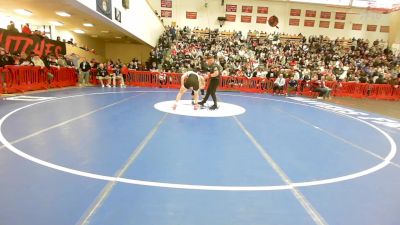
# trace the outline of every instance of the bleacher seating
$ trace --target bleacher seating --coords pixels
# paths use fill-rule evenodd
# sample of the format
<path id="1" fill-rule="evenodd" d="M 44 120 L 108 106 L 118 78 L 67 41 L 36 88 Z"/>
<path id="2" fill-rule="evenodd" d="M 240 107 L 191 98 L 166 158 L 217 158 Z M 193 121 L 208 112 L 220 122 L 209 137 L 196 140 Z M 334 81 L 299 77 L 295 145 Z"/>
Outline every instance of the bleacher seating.
<path id="1" fill-rule="evenodd" d="M 280 36 L 280 40 L 282 43 L 291 42 L 298 42 L 298 43 L 302 42 L 303 36 L 291 35 L 282 35 Z"/>

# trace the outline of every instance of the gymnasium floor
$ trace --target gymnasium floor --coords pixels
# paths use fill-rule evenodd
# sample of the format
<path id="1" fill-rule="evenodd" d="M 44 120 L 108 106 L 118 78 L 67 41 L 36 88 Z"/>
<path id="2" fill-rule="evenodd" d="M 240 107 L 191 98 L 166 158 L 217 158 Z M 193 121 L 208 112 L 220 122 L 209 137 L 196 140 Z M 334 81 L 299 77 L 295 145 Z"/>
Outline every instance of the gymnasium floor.
<path id="1" fill-rule="evenodd" d="M 217 111 L 201 110 L 194 112 L 189 101 L 182 101 L 175 112 L 170 109 L 170 103 L 176 96 L 177 90 L 132 88 L 118 89 L 92 87 L 31 94 L 26 96 L 11 97 L 0 100 L 0 225 L 131 225 L 324 225 L 400 225 L 400 158 L 396 152 L 400 142 L 400 124 L 399 120 L 368 112 L 336 106 L 332 103 L 300 98 L 254 94 L 221 92 L 217 94 L 222 103 Z M 183 99 L 191 99 L 188 93 Z"/>
<path id="2" fill-rule="evenodd" d="M 329 102 L 347 107 L 355 108 L 388 116 L 389 117 L 394 118 L 399 120 L 400 118 L 400 101 L 381 100 L 369 99 L 365 99 L 345 97 L 335 97 L 331 99 L 330 98 Z"/>

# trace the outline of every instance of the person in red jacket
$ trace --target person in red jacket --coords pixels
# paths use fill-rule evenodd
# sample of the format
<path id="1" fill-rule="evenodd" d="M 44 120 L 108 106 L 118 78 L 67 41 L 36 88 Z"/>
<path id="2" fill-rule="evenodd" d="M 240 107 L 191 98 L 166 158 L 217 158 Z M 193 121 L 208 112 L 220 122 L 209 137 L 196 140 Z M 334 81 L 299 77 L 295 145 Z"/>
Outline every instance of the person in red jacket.
<path id="1" fill-rule="evenodd" d="M 22 31 L 22 33 L 27 34 L 32 34 L 32 32 L 30 28 L 29 29 L 29 24 L 27 23 L 23 26 Z"/>

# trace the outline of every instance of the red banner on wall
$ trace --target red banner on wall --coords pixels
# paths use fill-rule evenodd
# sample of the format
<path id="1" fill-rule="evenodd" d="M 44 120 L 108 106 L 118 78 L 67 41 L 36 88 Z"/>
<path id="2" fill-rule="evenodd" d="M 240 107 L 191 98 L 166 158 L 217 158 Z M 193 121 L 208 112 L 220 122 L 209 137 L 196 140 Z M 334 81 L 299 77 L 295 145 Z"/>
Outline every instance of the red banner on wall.
<path id="1" fill-rule="evenodd" d="M 331 17 L 331 12 L 329 12 L 321 11 L 320 16 L 320 18 L 326 19 L 330 19 Z"/>
<path id="2" fill-rule="evenodd" d="M 362 24 L 352 24 L 352 30 L 361 30 L 362 28 Z"/>
<path id="3" fill-rule="evenodd" d="M 344 12 L 336 12 L 335 17 L 335 19 L 340 20 L 345 20 L 346 18 L 346 13 Z"/>
<path id="4" fill-rule="evenodd" d="M 237 5 L 233 5 L 227 4 L 226 7 L 226 12 L 237 12 Z"/>
<path id="5" fill-rule="evenodd" d="M 289 26 L 299 26 L 300 22 L 300 19 L 298 19 L 290 18 L 289 21 Z"/>
<path id="6" fill-rule="evenodd" d="M 66 55 L 66 44 L 60 41 L 56 41 L 36 35 L 31 35 L 9 31 L 4 29 L 0 29 L 0 47 L 4 49 L 12 54 L 16 54 L 25 53 L 29 55 L 32 51 L 40 57 L 51 54 L 57 56 Z"/>
<path id="7" fill-rule="evenodd" d="M 171 18 L 172 16 L 172 10 L 161 10 L 161 17 Z"/>
<path id="8" fill-rule="evenodd" d="M 166 8 L 172 8 L 172 0 L 161 0 L 161 7 Z"/>
<path id="9" fill-rule="evenodd" d="M 316 17 L 316 11 L 314 10 L 306 10 L 305 16 L 308 17 Z"/>
<path id="10" fill-rule="evenodd" d="M 301 14 L 301 9 L 291 9 L 290 12 L 290 16 L 300 16 Z"/>
<path id="11" fill-rule="evenodd" d="M 226 21 L 231 22 L 235 22 L 236 20 L 236 15 L 228 14 L 225 15 Z"/>
<path id="12" fill-rule="evenodd" d="M 265 17 L 257 16 L 256 21 L 256 23 L 266 24 L 267 22 L 267 17 Z"/>
<path id="13" fill-rule="evenodd" d="M 334 27 L 336 29 L 344 29 L 344 27 L 345 23 L 343 22 L 335 22 Z"/>
<path id="14" fill-rule="evenodd" d="M 375 32 L 377 29 L 377 25 L 367 25 L 367 31 L 370 31 Z"/>
<path id="15" fill-rule="evenodd" d="M 314 27 L 315 23 L 315 20 L 305 20 L 304 22 L 304 26 L 307 27 Z"/>
<path id="16" fill-rule="evenodd" d="M 330 21 L 320 21 L 319 26 L 321 28 L 329 28 L 330 25 Z"/>
<path id="17" fill-rule="evenodd" d="M 258 7 L 257 9 L 257 13 L 260 14 L 268 14 L 268 9 L 270 8 L 266 7 Z"/>
<path id="18" fill-rule="evenodd" d="M 245 13 L 252 13 L 253 9 L 253 6 L 242 6 L 242 12 Z"/>
<path id="19" fill-rule="evenodd" d="M 252 17 L 250 16 L 246 16 L 242 15 L 241 18 L 241 22 L 246 23 L 251 23 L 251 21 Z"/>
<path id="20" fill-rule="evenodd" d="M 189 19 L 197 19 L 197 12 L 186 12 L 186 18 Z"/>
<path id="21" fill-rule="evenodd" d="M 388 27 L 390 26 L 380 26 L 380 32 L 387 33 L 389 33 L 390 28 Z"/>

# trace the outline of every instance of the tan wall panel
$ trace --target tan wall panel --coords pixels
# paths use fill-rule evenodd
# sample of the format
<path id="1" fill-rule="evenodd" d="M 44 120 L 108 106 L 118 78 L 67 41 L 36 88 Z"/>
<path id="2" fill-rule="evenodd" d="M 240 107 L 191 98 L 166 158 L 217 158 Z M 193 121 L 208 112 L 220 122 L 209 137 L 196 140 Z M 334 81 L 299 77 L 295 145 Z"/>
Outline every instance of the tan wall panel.
<path id="1" fill-rule="evenodd" d="M 146 45 L 132 44 L 123 44 L 111 43 L 107 43 L 106 46 L 106 59 L 111 59 L 115 61 L 118 58 L 122 60 L 122 62 L 126 63 L 132 60 L 134 57 L 140 60 L 144 63 L 145 62 L 149 59 L 149 55 L 152 48 Z"/>
<path id="2" fill-rule="evenodd" d="M 101 57 L 105 57 L 105 41 L 101 39 L 97 38 L 93 38 L 87 35 L 76 34 L 76 33 L 65 30 L 55 30 L 55 35 L 54 40 L 56 36 L 60 36 L 61 40 L 64 39 L 67 41 L 73 38 L 74 42 L 75 43 L 76 43 L 78 47 L 85 46 L 86 46 L 90 49 L 94 49 L 95 50 L 97 55 Z"/>
<path id="3" fill-rule="evenodd" d="M 397 11 L 390 13 L 390 22 L 389 39 L 389 45 L 396 44 L 400 44 L 400 11 Z"/>

